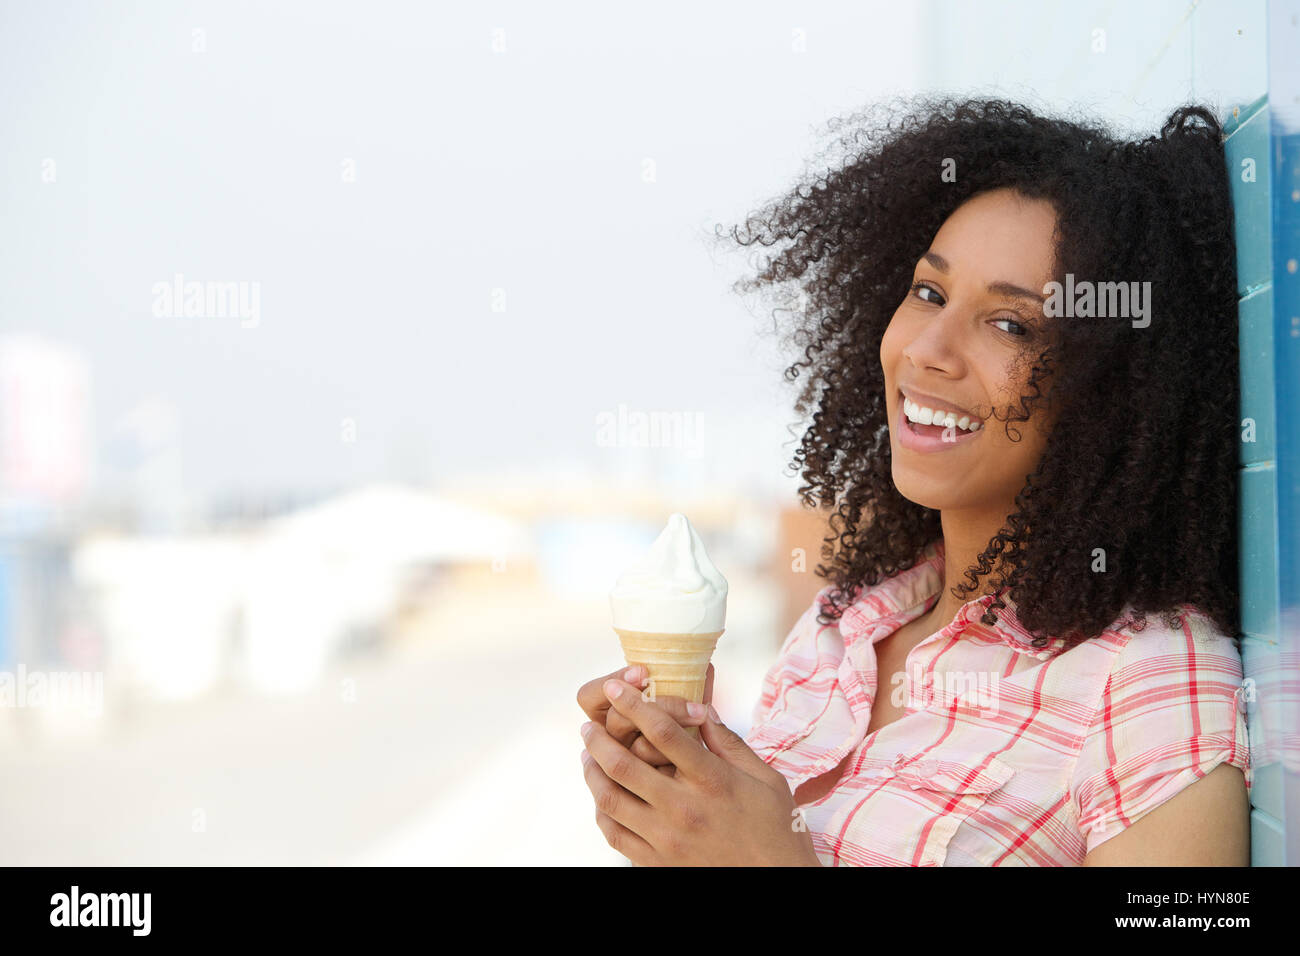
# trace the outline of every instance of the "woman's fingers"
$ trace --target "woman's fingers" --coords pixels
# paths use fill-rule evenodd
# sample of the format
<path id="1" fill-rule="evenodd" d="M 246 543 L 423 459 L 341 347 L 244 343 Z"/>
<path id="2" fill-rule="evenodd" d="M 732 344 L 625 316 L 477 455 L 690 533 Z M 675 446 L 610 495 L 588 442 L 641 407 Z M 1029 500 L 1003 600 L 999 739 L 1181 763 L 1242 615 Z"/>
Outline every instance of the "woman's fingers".
<path id="1" fill-rule="evenodd" d="M 639 760 L 610 736 L 598 723 L 590 722 L 582 727 L 586 749 L 603 773 L 602 781 L 606 778 L 616 786 L 598 785 L 592 778 L 589 764 L 587 778 L 597 800 L 597 807 L 644 838 L 649 838 L 649 829 L 656 822 L 651 808 L 664 806 L 666 802 L 666 788 L 670 783 L 660 770 Z M 662 713 L 657 718 L 666 723 L 671 723 Z"/>
<path id="2" fill-rule="evenodd" d="M 635 756 L 659 770 L 671 776 L 675 775 L 676 767 L 652 744 L 642 736 L 638 736 L 629 749 Z"/>
<path id="3" fill-rule="evenodd" d="M 653 824 L 649 808 L 644 801 L 610 779 L 589 750 L 583 750 L 584 777 L 595 802 L 597 822 L 612 847 L 632 859 L 632 852 L 647 854 L 652 852 L 645 839 Z"/>
<path id="4" fill-rule="evenodd" d="M 643 665 L 634 665 L 595 679 L 582 685 L 577 694 L 577 701 L 589 719 L 603 724 L 610 735 L 641 760 L 653 766 L 672 772 L 671 762 L 652 744 L 642 736 L 636 724 L 626 716 L 611 708 L 603 689 L 605 682 L 611 678 L 616 678 L 629 682 L 638 688 L 649 678 Z M 706 714 L 703 710 L 695 716 L 690 713 L 685 700 L 679 697 L 659 697 L 652 703 L 665 711 L 682 726 L 700 726 L 706 721 Z M 704 706 L 711 700 L 714 671 L 710 663 L 707 673 Z"/>
<path id="5" fill-rule="evenodd" d="M 640 759 L 655 767 L 672 766 L 665 756 L 643 737 L 638 734 L 629 746 L 629 750 Z"/>
<path id="6" fill-rule="evenodd" d="M 642 866 L 658 865 L 658 858 L 651 847 L 640 837 L 598 809 L 596 815 L 596 822 L 610 847 L 620 853 L 632 863 Z"/>
<path id="7" fill-rule="evenodd" d="M 605 725 L 609 734 L 647 763 L 658 765 L 670 762 L 656 748 L 642 737 L 639 728 L 629 717 L 612 708 L 606 714 Z M 694 716 L 690 712 L 687 701 L 679 697 L 658 697 L 652 702 L 647 702 L 648 706 L 655 706 L 666 712 L 681 726 L 701 726 L 707 718 L 707 710 L 704 704 L 694 705 L 700 709 Z"/>
<path id="8" fill-rule="evenodd" d="M 617 727 L 623 735 L 630 734 L 633 738 L 630 744 L 625 735 L 620 739 L 637 757 L 650 764 L 662 768 L 671 768 L 671 762 L 652 744 L 639 734 L 631 720 L 612 708 L 606 716 L 606 728 Z M 669 697 L 659 699 L 674 715 L 683 726 L 703 725 L 704 717 L 695 718 L 690 716 L 685 707 L 685 701 L 680 698 Z M 703 702 L 707 706 L 711 702 L 714 680 L 714 668 L 711 662 L 708 666 Z"/>
<path id="9" fill-rule="evenodd" d="M 716 771 L 720 759 L 703 746 L 699 737 L 688 734 L 682 723 L 657 702 L 648 701 L 630 685 L 615 678 L 606 683 L 606 692 L 614 701 L 609 715 L 618 713 L 630 719 L 645 738 L 682 772 L 695 776 Z M 627 778 L 606 768 L 613 779 L 653 804 L 656 792 L 651 781 L 637 771 L 637 767 L 649 768 L 643 761 L 635 760 L 636 767 L 628 767 Z M 706 714 L 708 709 L 699 704 L 687 705 L 683 701 L 683 707 L 694 707 Z M 625 750 L 630 760 L 634 756 Z M 637 789 L 645 785 L 645 790 Z"/>
<path id="10" fill-rule="evenodd" d="M 631 667 L 625 667 L 583 684 L 579 689 L 576 696 L 577 702 L 589 719 L 604 722 L 606 712 L 609 708 L 609 702 L 603 690 L 604 682 L 612 678 L 618 678 L 639 686 L 648 676 L 642 664 Z"/>
<path id="11" fill-rule="evenodd" d="M 609 709 L 609 702 L 603 690 L 604 683 L 611 678 L 619 678 L 640 688 L 649 677 L 644 665 L 632 665 L 594 679 L 583 684 L 579 689 L 576 696 L 577 702 L 589 719 L 604 719 L 605 714 Z M 703 699 L 705 705 L 711 704 L 715 674 L 714 666 L 710 662 L 706 672 L 706 681 Z M 620 733 L 626 733 L 632 725 L 630 721 L 624 719 L 615 725 Z M 662 698 L 666 700 L 680 700 L 680 698 Z"/>

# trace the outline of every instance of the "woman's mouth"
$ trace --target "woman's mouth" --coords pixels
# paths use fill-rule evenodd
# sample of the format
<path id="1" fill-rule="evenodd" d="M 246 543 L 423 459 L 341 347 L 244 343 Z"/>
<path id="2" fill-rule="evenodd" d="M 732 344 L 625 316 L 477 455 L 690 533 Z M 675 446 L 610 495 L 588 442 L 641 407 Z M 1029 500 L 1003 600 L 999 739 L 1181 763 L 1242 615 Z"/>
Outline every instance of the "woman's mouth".
<path id="1" fill-rule="evenodd" d="M 933 452 L 945 450 L 974 441 L 982 432 L 982 424 L 979 420 L 946 412 L 931 413 L 932 424 L 926 424 L 922 421 L 930 410 L 911 402 L 899 391 L 898 396 L 897 431 L 899 442 L 905 447 L 918 452 Z M 967 425 L 960 424 L 964 419 Z"/>

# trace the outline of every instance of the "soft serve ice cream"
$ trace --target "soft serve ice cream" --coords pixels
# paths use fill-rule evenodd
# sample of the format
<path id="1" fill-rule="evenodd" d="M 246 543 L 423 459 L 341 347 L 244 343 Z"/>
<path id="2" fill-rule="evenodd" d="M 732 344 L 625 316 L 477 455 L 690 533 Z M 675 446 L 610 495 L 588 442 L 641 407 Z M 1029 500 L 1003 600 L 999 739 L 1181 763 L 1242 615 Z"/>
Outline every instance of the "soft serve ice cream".
<path id="1" fill-rule="evenodd" d="M 708 663 L 719 636 L 724 630 L 728 583 L 709 559 L 701 539 L 684 515 L 675 513 L 645 556 L 620 575 L 609 597 L 614 627 L 620 636 L 627 664 L 644 664 L 650 672 L 652 696 L 679 696 L 698 702 L 702 701 Z"/>
<path id="2" fill-rule="evenodd" d="M 619 577 L 610 597 L 613 625 L 618 629 L 656 633 L 702 633 L 721 632 L 724 628 L 728 583 L 710 560 L 698 534 L 683 514 L 674 513 L 645 556 L 630 567 Z"/>

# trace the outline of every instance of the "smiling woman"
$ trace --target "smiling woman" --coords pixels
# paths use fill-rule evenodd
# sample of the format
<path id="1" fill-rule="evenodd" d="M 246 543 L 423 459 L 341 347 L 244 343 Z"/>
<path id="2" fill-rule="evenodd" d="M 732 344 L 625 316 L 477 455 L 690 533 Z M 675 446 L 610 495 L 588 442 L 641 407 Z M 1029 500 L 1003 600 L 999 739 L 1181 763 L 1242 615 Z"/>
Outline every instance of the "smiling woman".
<path id="1" fill-rule="evenodd" d="M 848 161 L 750 218 L 736 241 L 782 247 L 758 275 L 739 286 L 774 291 L 796 316 L 792 336 L 801 353 L 786 377 L 810 373 L 795 407 L 811 419 L 795 454 L 805 503 L 834 511 L 818 574 L 831 580 L 797 622 L 768 673 L 746 739 L 672 701 L 643 702 L 618 672 L 583 685 L 585 775 L 606 840 L 635 862 L 652 864 L 979 865 L 1247 864 L 1250 767 L 1236 629 L 1236 518 L 1238 367 L 1231 212 L 1219 124 L 1205 108 L 1178 108 L 1154 138 L 1124 143 L 1098 127 L 1047 118 L 1005 101 L 921 102 L 908 114 L 850 128 Z M 1061 280 L 1079 290 L 1107 290 L 1106 316 L 1047 306 Z M 1111 310 L 1109 296 L 1131 281 L 1143 283 L 1139 322 Z M 702 751 L 681 727 L 699 723 Z"/>
<path id="2" fill-rule="evenodd" d="M 985 588 L 1014 597 L 1021 621 L 1041 644 L 1058 635 L 1071 647 L 1103 633 L 1129 605 L 1138 618 L 1194 604 L 1231 635 L 1237 614 L 1235 533 L 1238 371 L 1231 208 L 1219 125 L 1210 110 L 1186 106 L 1172 113 L 1159 135 L 1135 142 L 1120 141 L 1102 127 L 1037 115 L 1011 102 L 920 100 L 899 117 L 895 106 L 851 118 L 841 140 L 853 150 L 840 166 L 793 190 L 731 231 L 736 242 L 778 247 L 762 271 L 736 288 L 767 293 L 794 315 L 790 338 L 802 355 L 785 373 L 791 382 L 808 373 L 795 408 L 811 420 L 793 460 L 804 476 L 803 502 L 835 509 L 823 572 L 833 581 L 823 622 L 840 616 L 857 590 L 917 564 L 924 547 L 948 533 L 942 518 L 977 505 L 988 513 L 978 549 L 948 539 L 953 562 L 970 558 L 946 583 L 968 597 Z M 1074 283 L 1151 282 L 1151 323 L 1139 328 L 1122 318 L 1048 316 L 1043 308 L 1045 286 L 1070 274 Z M 929 455 L 908 454 L 901 421 L 909 393 L 921 408 L 963 410 L 983 420 L 978 439 Z M 986 620 L 1006 605 L 999 593 Z"/>
<path id="3" fill-rule="evenodd" d="M 787 780 L 821 863 L 946 865 L 1143 863 L 1246 864 L 1250 768 L 1235 640 L 1238 365 L 1230 198 L 1218 122 L 1209 110 L 1189 105 L 1172 113 L 1157 136 L 1129 143 L 1094 124 L 1042 117 L 1006 101 L 919 100 L 903 116 L 854 116 L 841 142 L 850 150 L 844 163 L 777 200 L 731 233 L 737 243 L 779 247 L 759 274 L 737 288 L 767 292 L 794 315 L 789 337 L 801 352 L 786 378 L 809 373 L 795 407 L 810 420 L 794 460 L 803 473 L 803 501 L 832 511 L 820 574 L 830 581 L 790 634 L 767 677 L 746 745 Z M 1098 289 L 1107 308 L 1073 307 Z M 1050 305 L 1067 288 L 1071 308 Z"/>

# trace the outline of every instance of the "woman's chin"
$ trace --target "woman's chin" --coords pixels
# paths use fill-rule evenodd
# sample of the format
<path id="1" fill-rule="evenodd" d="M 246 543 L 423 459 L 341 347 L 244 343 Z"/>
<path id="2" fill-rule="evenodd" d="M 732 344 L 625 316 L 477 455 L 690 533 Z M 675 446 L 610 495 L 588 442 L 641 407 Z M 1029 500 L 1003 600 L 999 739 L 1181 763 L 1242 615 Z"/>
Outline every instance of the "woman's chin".
<path id="1" fill-rule="evenodd" d="M 938 510 L 952 507 L 955 503 L 954 489 L 945 486 L 944 482 L 910 473 L 900 474 L 899 466 L 895 465 L 892 471 L 894 486 L 901 496 L 910 501 L 923 507 Z"/>

